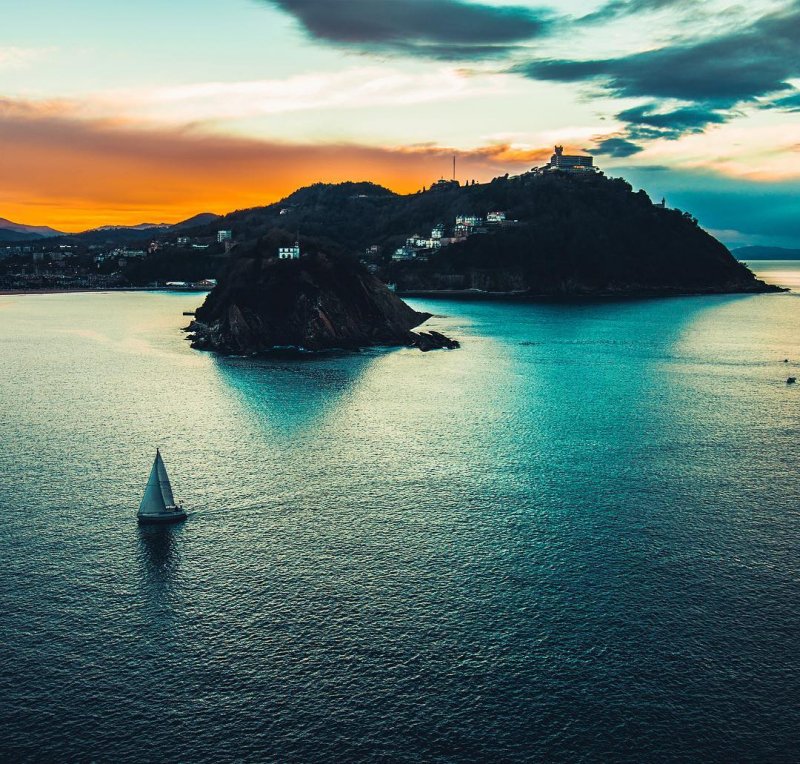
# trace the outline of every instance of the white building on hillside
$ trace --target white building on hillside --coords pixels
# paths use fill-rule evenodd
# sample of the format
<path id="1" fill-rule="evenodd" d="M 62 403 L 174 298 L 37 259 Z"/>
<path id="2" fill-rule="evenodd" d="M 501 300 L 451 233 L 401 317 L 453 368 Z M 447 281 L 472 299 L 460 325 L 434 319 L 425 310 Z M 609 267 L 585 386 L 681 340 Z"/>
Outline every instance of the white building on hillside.
<path id="1" fill-rule="evenodd" d="M 407 239 L 406 244 L 407 246 L 419 249 L 438 249 L 441 245 L 441 241 L 438 239 L 423 237 L 417 234 Z"/>
<path id="2" fill-rule="evenodd" d="M 299 259 L 301 255 L 299 242 L 296 241 L 294 245 L 290 247 L 280 247 L 278 250 L 278 259 Z"/>
<path id="3" fill-rule="evenodd" d="M 553 154 L 549 163 L 542 169 L 549 172 L 556 171 L 571 173 L 592 173 L 598 171 L 594 164 L 593 156 L 588 155 L 574 155 L 564 154 L 563 146 L 555 146 Z"/>

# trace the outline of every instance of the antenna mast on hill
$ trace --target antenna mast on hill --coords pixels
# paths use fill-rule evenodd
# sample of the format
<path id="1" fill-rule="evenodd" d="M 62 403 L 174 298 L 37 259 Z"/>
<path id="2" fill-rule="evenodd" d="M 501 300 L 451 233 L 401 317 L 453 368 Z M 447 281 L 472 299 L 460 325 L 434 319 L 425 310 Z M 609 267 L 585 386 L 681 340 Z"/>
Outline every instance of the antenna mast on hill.
<path id="1" fill-rule="evenodd" d="M 456 178 L 456 156 L 454 153 L 453 160 L 453 179 L 455 182 Z"/>

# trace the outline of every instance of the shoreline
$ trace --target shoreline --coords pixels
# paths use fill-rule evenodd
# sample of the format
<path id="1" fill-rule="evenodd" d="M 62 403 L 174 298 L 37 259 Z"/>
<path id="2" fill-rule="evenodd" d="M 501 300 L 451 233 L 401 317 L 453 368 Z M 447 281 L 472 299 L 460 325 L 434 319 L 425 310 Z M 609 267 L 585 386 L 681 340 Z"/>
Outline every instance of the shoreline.
<path id="1" fill-rule="evenodd" d="M 420 290 L 396 291 L 397 296 L 403 298 L 470 300 L 496 300 L 569 302 L 591 300 L 656 299 L 660 298 L 741 295 L 778 294 L 790 292 L 791 288 L 765 284 L 765 288 L 734 290 L 684 291 L 676 290 L 652 290 L 608 292 L 599 291 L 594 293 L 535 293 L 527 291 L 497 292 L 478 290 Z"/>
<path id="2" fill-rule="evenodd" d="M 725 295 L 770 294 L 791 292 L 791 288 L 765 284 L 763 288 L 739 290 L 680 291 L 676 290 L 648 290 L 624 292 L 569 293 L 560 294 L 548 293 L 533 293 L 526 290 L 504 291 L 489 291 L 474 289 L 450 290 L 399 290 L 394 293 L 401 298 L 472 300 L 554 301 L 610 300 L 617 299 L 649 299 L 656 298 Z M 210 290 L 179 289 L 166 287 L 86 288 L 46 289 L 0 289 L 0 297 L 9 296 L 47 295 L 60 294 L 149 292 L 165 292 L 207 294 Z"/>
<path id="3" fill-rule="evenodd" d="M 104 293 L 143 292 L 174 292 L 198 294 L 207 293 L 211 290 L 200 290 L 180 289 L 164 287 L 133 287 L 115 288 L 111 287 L 101 288 L 90 288 L 47 289 L 22 289 L 18 290 L 10 289 L 0 289 L 0 296 L 19 296 L 57 294 Z"/>

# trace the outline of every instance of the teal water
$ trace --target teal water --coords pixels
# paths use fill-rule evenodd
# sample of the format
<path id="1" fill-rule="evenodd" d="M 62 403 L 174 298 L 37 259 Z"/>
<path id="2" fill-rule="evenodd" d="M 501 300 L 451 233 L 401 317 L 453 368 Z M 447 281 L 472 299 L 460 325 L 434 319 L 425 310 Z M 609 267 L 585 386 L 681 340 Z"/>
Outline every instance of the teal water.
<path id="1" fill-rule="evenodd" d="M 527 762 L 796 761 L 800 736 L 800 493 L 800 386 L 786 386 L 787 375 L 800 376 L 800 295 L 729 296 L 573 304 L 413 301 L 436 315 L 430 325 L 464 342 L 460 351 L 375 350 L 298 359 L 221 358 L 192 351 L 179 330 L 196 294 L 125 293 L 0 297 L 0 650 L 0 759 L 11 761 Z M 156 445 L 161 446 L 177 494 L 193 514 L 180 528 L 140 530 L 134 517 Z M 780 263 L 781 279 L 800 278 L 800 264 Z"/>

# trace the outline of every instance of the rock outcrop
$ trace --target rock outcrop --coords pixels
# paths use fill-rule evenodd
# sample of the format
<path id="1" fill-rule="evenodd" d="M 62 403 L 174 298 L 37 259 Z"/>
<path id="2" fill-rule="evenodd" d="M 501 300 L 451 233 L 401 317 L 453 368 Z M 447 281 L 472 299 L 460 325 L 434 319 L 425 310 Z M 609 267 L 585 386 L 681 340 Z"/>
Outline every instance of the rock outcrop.
<path id="1" fill-rule="evenodd" d="M 460 342 L 447 337 L 436 331 L 429 332 L 410 332 L 410 344 L 424 352 L 436 349 L 456 349 L 460 347 Z"/>
<path id="2" fill-rule="evenodd" d="M 188 328 L 194 348 L 233 354 L 251 354 L 291 348 L 314 351 L 335 348 L 355 348 L 378 345 L 390 346 L 413 345 L 425 350 L 441 347 L 454 347 L 458 344 L 436 333 L 415 334 L 410 331 L 430 318 L 430 314 L 415 311 L 360 265 L 320 254 L 293 260 L 281 260 L 261 256 L 254 250 L 235 259 L 216 287 L 208 296 Z"/>

